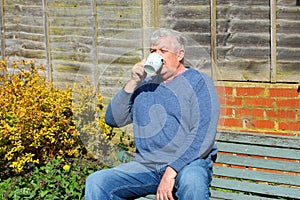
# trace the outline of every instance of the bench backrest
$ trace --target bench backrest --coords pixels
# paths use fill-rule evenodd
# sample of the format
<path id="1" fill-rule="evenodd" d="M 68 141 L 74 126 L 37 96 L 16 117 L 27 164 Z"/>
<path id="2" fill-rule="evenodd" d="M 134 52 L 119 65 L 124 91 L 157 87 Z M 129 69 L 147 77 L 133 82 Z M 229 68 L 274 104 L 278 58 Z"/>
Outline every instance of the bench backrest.
<path id="1" fill-rule="evenodd" d="M 276 136 L 265 134 L 243 133 L 238 133 L 226 131 L 220 131 L 217 135 L 217 145 L 219 149 L 218 157 L 214 167 L 214 177 L 212 183 L 212 198 L 223 199 L 272 199 L 280 197 L 284 199 L 296 199 L 300 198 L 300 137 L 290 137 Z"/>

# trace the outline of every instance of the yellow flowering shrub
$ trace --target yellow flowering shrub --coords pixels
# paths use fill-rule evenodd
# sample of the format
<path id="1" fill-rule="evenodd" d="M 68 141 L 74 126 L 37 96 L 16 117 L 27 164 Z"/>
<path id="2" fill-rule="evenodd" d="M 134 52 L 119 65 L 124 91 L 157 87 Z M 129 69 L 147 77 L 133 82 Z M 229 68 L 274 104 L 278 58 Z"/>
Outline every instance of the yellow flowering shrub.
<path id="1" fill-rule="evenodd" d="M 116 162 L 117 156 L 115 156 L 118 152 L 111 140 L 114 135 L 113 129 L 104 122 L 104 112 L 102 112 L 104 108 L 103 102 L 103 98 L 101 94 L 96 87 L 91 85 L 90 81 L 86 79 L 83 84 L 74 84 L 74 93 L 72 110 L 76 127 L 80 134 L 81 139 L 87 151 L 87 155 L 96 159 L 106 159 L 109 165 Z"/>
<path id="2" fill-rule="evenodd" d="M 41 74 L 44 70 L 43 66 L 35 66 L 34 62 L 21 61 L 12 63 L 13 72 L 9 74 L 5 61 L 0 61 L 0 155 L 0 170 L 1 176 L 11 172 L 20 173 L 33 164 L 42 164 L 46 159 L 54 157 L 54 155 L 64 155 L 76 157 L 80 155 L 83 148 L 80 138 L 80 134 L 75 127 L 72 111 L 72 103 L 73 93 L 71 87 L 67 87 L 64 89 L 58 89 L 50 82 L 46 80 L 45 75 Z"/>
<path id="3" fill-rule="evenodd" d="M 12 173 L 21 173 L 33 166 L 44 165 L 49 158 L 62 157 L 77 157 L 81 155 L 103 160 L 107 166 L 115 165 L 118 160 L 118 154 L 121 149 L 126 149 L 133 144 L 131 140 L 129 145 L 124 143 L 124 133 L 119 134 L 104 122 L 104 111 L 103 98 L 100 92 L 87 80 L 62 89 L 55 87 L 53 83 L 48 81 L 45 77 L 45 71 L 43 66 L 36 66 L 33 62 L 21 61 L 12 63 L 13 72 L 8 72 L 6 62 L 0 60 L 0 171 L 0 178 L 4 176 L 8 176 Z"/>

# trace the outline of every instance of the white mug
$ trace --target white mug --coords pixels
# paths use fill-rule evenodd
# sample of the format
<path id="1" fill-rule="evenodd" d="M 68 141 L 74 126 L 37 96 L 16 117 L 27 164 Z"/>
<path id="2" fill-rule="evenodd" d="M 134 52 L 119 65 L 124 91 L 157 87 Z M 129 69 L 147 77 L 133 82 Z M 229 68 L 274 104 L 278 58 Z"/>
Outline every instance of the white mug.
<path id="1" fill-rule="evenodd" d="M 156 73 L 161 67 L 163 64 L 163 57 L 159 55 L 160 54 L 154 52 L 154 53 L 149 54 L 149 55 L 145 63 L 144 68 L 147 73 L 152 74 Z"/>

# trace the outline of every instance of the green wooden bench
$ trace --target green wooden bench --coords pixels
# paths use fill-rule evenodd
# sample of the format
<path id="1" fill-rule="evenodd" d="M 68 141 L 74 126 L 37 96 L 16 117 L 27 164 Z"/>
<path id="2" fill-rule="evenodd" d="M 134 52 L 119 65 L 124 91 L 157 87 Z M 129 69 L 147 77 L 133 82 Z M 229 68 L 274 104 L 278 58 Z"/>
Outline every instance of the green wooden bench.
<path id="1" fill-rule="evenodd" d="M 214 175 L 211 186 L 211 199 L 233 199 L 237 200 L 244 199 L 254 200 L 287 199 L 300 199 L 300 137 L 291 137 L 275 136 L 266 134 L 244 133 L 240 133 L 225 131 L 220 131 L 217 135 L 217 144 L 220 151 L 214 167 Z M 137 200 L 144 200 L 155 199 L 155 195 L 148 195 L 150 196 L 140 198 Z"/>
<path id="2" fill-rule="evenodd" d="M 226 132 L 219 132 L 217 136 L 217 144 L 220 151 L 214 169 L 214 176 L 211 189 L 212 195 L 212 199 L 249 199 L 253 200 L 258 199 L 300 199 L 300 137 L 294 137 L 273 136 L 265 134 L 244 133 Z"/>

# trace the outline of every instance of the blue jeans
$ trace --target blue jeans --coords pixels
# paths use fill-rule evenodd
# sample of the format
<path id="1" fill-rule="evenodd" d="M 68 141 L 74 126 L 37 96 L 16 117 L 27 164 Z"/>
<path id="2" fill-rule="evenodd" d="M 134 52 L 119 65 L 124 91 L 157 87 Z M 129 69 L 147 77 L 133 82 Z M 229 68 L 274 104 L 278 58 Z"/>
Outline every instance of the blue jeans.
<path id="1" fill-rule="evenodd" d="M 85 200 L 117 200 L 132 199 L 151 194 L 156 194 L 157 188 L 164 173 L 166 166 L 151 164 L 153 165 L 146 166 L 132 160 L 131 162 L 123 164 L 111 169 L 106 169 L 95 172 L 88 177 L 86 181 L 85 196 Z M 209 199 L 210 194 L 209 187 L 212 177 L 212 170 L 213 162 L 209 159 L 197 159 L 182 169 L 177 175 L 173 191 L 173 198 L 181 200 L 202 200 Z"/>

